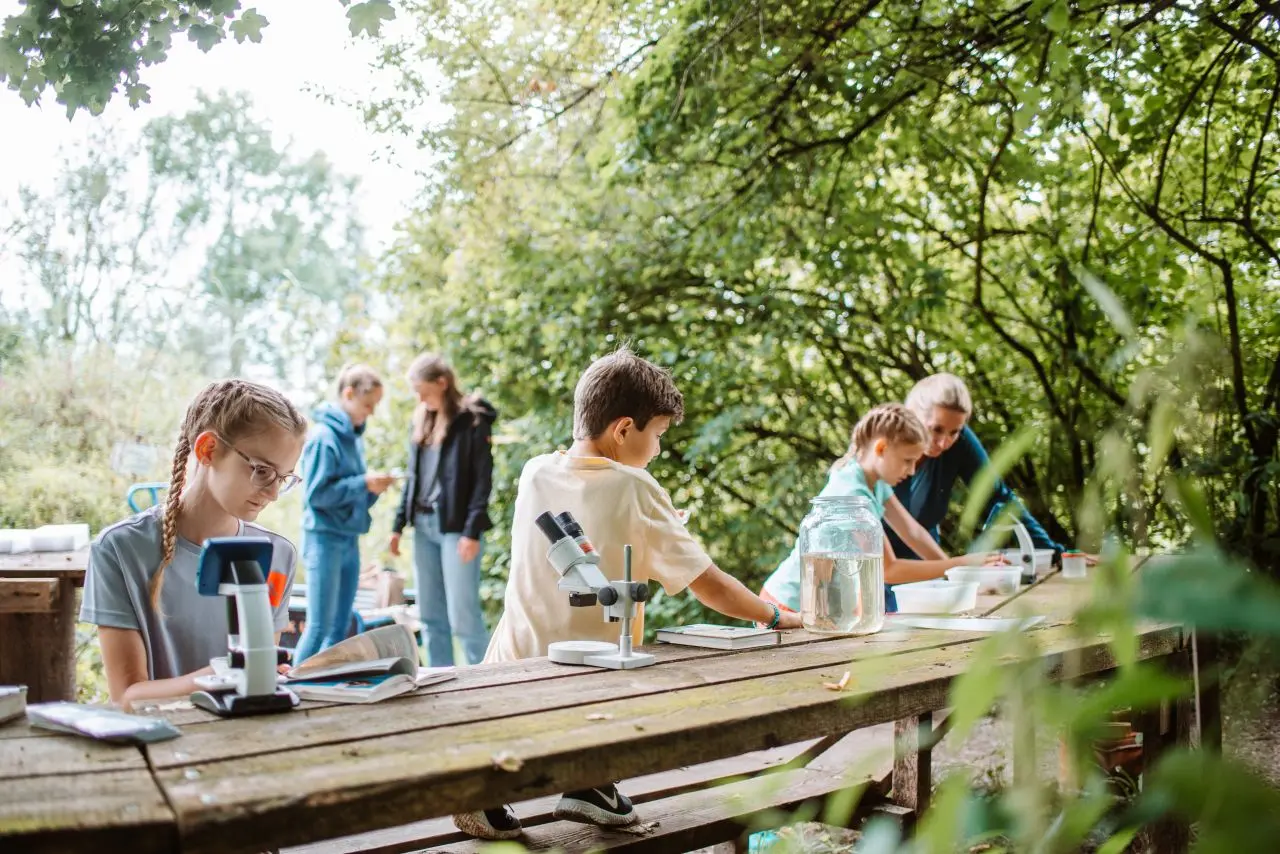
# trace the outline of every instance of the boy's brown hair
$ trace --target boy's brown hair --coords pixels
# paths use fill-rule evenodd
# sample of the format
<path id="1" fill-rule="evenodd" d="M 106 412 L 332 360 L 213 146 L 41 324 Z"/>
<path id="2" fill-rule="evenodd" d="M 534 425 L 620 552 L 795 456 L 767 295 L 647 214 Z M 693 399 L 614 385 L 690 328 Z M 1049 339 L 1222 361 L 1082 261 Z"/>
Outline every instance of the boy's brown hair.
<path id="1" fill-rule="evenodd" d="M 604 433 L 610 424 L 620 418 L 631 417 L 639 430 L 644 430 L 654 417 L 669 416 L 677 424 L 684 416 L 683 396 L 676 387 L 670 372 L 638 356 L 624 345 L 614 352 L 595 361 L 584 372 L 576 387 L 574 395 L 574 440 L 592 439 Z"/>

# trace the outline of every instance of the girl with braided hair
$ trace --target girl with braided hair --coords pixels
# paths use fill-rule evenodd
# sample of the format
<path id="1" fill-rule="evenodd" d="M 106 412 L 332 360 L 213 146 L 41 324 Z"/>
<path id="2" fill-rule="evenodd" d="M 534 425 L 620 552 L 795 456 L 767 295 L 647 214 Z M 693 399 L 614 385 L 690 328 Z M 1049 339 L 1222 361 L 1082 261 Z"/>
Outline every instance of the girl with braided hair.
<path id="1" fill-rule="evenodd" d="M 861 497 L 868 501 L 872 511 L 909 543 L 934 542 L 927 531 L 909 515 L 894 494 L 894 486 L 911 476 L 924 454 L 930 438 L 918 415 L 900 403 L 889 403 L 875 406 L 858 421 L 852 432 L 850 445 L 846 454 L 834 463 L 820 497 Z M 1003 560 L 998 553 L 976 553 L 947 558 L 935 545 L 934 557 L 924 560 L 898 559 L 886 538 L 884 545 L 884 565 L 887 611 L 897 610 L 890 585 L 933 579 L 958 566 L 973 566 Z M 800 611 L 801 561 L 798 542 L 788 556 L 766 581 L 760 596 L 781 608 L 796 612 Z"/>
<path id="2" fill-rule="evenodd" d="M 218 598 L 201 596 L 194 585 L 201 545 L 208 537 L 268 536 L 274 545 L 269 581 L 277 638 L 288 620 L 288 597 L 296 566 L 296 549 L 288 540 L 253 523 L 263 509 L 300 482 L 294 470 L 301 454 L 307 422 L 283 395 L 268 387 L 239 379 L 211 383 L 190 403 L 180 429 L 166 501 L 104 529 L 91 547 L 80 620 L 97 625 L 110 698 L 127 709 L 138 700 L 179 696 L 194 691 L 194 677 L 210 673 L 209 659 L 226 653 L 227 622 L 225 604 Z"/>

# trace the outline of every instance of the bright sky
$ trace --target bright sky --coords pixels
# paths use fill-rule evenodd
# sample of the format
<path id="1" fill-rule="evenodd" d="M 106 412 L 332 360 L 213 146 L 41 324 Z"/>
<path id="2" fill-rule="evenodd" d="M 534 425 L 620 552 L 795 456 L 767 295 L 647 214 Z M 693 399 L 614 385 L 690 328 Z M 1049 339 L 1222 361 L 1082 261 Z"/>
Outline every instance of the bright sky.
<path id="1" fill-rule="evenodd" d="M 176 37 L 167 61 L 143 71 L 142 82 L 151 87 L 151 102 L 133 110 L 121 94 L 112 101 L 102 117 L 136 131 L 152 117 L 189 109 L 198 90 L 247 90 L 252 94 L 260 116 L 269 121 L 278 139 L 289 138 L 304 155 L 321 149 L 341 171 L 361 178 L 360 209 L 372 251 L 391 240 L 395 226 L 411 208 L 422 182 L 419 176 L 427 158 L 406 142 L 379 137 L 366 130 L 356 110 L 341 103 L 372 92 L 381 81 L 370 65 L 376 46 L 369 38 L 352 38 L 340 0 L 244 0 L 243 6 L 255 8 L 269 20 L 261 44 L 224 42 L 205 55 L 183 35 Z M 82 144 L 91 125 L 100 119 L 81 112 L 71 121 L 48 89 L 42 106 L 28 108 L 17 94 L 0 83 L 0 205 L 11 203 L 21 182 L 43 187 L 51 182 L 60 164 L 59 150 Z M 0 20 L 20 10 L 18 0 L 0 0 Z M 330 105 L 312 92 L 316 90 L 334 95 L 340 103 Z"/>

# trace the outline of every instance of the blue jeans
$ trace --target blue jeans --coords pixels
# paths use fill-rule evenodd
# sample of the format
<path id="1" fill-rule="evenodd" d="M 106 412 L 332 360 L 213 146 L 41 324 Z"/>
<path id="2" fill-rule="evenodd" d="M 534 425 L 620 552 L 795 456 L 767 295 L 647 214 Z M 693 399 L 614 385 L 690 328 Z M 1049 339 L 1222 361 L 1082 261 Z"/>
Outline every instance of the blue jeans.
<path id="1" fill-rule="evenodd" d="M 303 555 L 307 569 L 307 612 L 305 628 L 294 652 L 294 664 L 300 663 L 325 648 L 345 639 L 350 623 L 359 579 L 360 565 L 358 537 L 324 532 L 303 531 Z"/>
<path id="2" fill-rule="evenodd" d="M 483 660 L 489 639 L 483 616 L 479 593 L 480 577 L 480 555 L 466 563 L 460 561 L 457 550 L 461 534 L 440 532 L 438 514 L 417 514 L 414 519 L 414 558 L 419 612 L 426 632 L 428 662 L 430 666 L 450 666 L 454 664 L 453 637 L 461 642 L 468 664 L 476 664 Z"/>

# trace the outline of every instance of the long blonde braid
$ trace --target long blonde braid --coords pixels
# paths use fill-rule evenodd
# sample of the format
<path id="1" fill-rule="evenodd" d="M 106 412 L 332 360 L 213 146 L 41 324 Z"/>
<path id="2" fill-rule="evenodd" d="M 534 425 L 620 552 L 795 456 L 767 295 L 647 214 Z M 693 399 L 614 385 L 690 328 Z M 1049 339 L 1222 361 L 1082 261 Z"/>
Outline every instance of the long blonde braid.
<path id="1" fill-rule="evenodd" d="M 929 437 L 925 425 L 915 413 L 900 403 L 879 404 L 863 415 L 852 430 L 849 450 L 833 464 L 833 469 L 841 469 L 873 442 L 880 439 L 893 443 L 905 443 L 927 445 Z"/>
<path id="2" fill-rule="evenodd" d="M 224 441 L 233 443 L 244 436 L 277 427 L 299 437 L 306 432 L 306 421 L 290 401 L 277 391 L 266 386 L 243 380 L 233 379 L 214 382 L 201 391 L 188 407 L 181 428 L 173 460 L 169 489 L 162 521 L 162 553 L 158 569 L 149 582 L 150 601 L 158 612 L 165 570 L 175 555 L 182 494 L 186 485 L 187 472 L 195 440 L 202 432 L 213 431 Z"/>
<path id="3" fill-rule="evenodd" d="M 150 600 L 154 609 L 158 611 L 163 583 L 164 570 L 172 560 L 176 546 L 178 522 L 180 511 L 181 497 L 185 484 L 188 460 L 191 450 L 191 444 L 185 432 L 180 437 L 174 456 L 168 494 L 162 522 L 162 553 L 159 569 L 152 577 L 149 583 Z"/>

